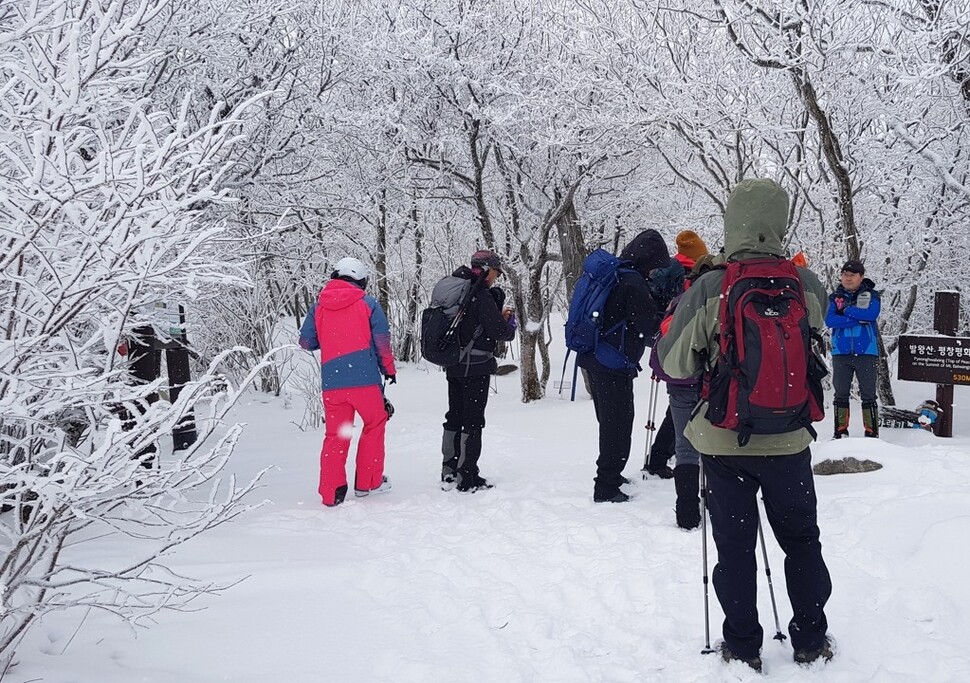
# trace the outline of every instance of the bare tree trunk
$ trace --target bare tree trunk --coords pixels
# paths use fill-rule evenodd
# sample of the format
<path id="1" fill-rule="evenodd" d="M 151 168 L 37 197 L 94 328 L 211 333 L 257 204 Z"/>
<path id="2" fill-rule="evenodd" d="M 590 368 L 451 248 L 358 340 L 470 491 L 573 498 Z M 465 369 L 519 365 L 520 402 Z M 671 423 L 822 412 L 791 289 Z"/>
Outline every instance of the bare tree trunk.
<path id="1" fill-rule="evenodd" d="M 559 242 L 562 259 L 562 269 L 566 284 L 567 301 L 571 300 L 575 286 L 581 274 L 583 261 L 588 254 L 582 229 L 573 201 L 570 199 L 556 223 L 556 230 Z M 561 198 L 557 191 L 556 200 L 560 202 Z"/>
<path id="2" fill-rule="evenodd" d="M 569 201 L 557 223 L 556 230 L 559 240 L 563 272 L 566 284 L 567 304 L 571 301 L 576 284 L 582 272 L 582 262 L 589 253 L 573 200 Z M 587 373 L 583 368 L 581 373 L 586 391 L 591 394 L 591 390 Z M 549 352 L 546 348 L 546 358 Z M 619 237 L 617 232 L 617 242 Z"/>
<path id="3" fill-rule="evenodd" d="M 891 382 L 892 377 L 889 365 L 889 355 L 886 350 L 882 333 L 877 335 L 877 341 L 879 356 L 879 363 L 877 381 L 877 394 L 882 405 L 895 405 L 895 400 Z"/>
<path id="4" fill-rule="evenodd" d="M 410 213 L 410 221 L 414 229 L 415 257 L 415 271 L 411 280 L 407 304 L 407 318 L 409 326 L 405 333 L 402 341 L 400 358 L 416 362 L 419 354 L 419 345 L 418 340 L 420 320 L 418 319 L 419 285 L 423 278 L 423 232 L 419 220 L 417 206 L 413 204 Z"/>
<path id="5" fill-rule="evenodd" d="M 380 190 L 380 199 L 378 207 L 378 219 L 376 223 L 376 246 L 375 263 L 377 286 L 377 297 L 380 304 L 385 313 L 390 316 L 387 274 L 387 193 L 386 187 Z"/>
<path id="6" fill-rule="evenodd" d="M 520 328 L 520 381 L 523 403 L 542 399 L 545 395 L 545 386 L 549 376 L 548 361 L 548 342 L 543 336 L 541 326 L 537 325 L 531 330 L 525 325 Z M 528 313 L 527 320 L 540 320 L 544 317 L 545 305 L 541 291 L 541 274 L 534 273 L 525 281 L 528 288 L 526 306 Z M 540 377 L 536 362 L 537 347 L 544 362 L 542 377 Z"/>
<path id="7" fill-rule="evenodd" d="M 484 177 L 484 171 L 491 148 L 491 143 L 486 143 L 483 151 L 479 151 L 481 122 L 466 115 L 466 128 L 468 136 L 469 151 L 474 170 L 473 183 L 474 200 L 486 248 L 494 250 L 496 248 L 495 237 L 485 198 Z"/>

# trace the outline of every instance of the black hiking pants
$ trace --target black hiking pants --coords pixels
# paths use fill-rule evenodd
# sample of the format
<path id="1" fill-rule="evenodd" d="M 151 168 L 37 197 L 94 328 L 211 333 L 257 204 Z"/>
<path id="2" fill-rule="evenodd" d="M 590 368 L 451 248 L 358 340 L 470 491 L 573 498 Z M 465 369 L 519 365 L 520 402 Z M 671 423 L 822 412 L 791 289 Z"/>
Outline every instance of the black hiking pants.
<path id="1" fill-rule="evenodd" d="M 596 417 L 599 424 L 599 451 L 596 476 L 594 480 L 594 498 L 606 499 L 616 495 L 622 482 L 622 472 L 630 456 L 634 411 L 633 377 L 604 372 L 599 372 L 587 369 Z"/>
<path id="2" fill-rule="evenodd" d="M 666 466 L 669 460 L 675 453 L 676 436 L 671 407 L 669 405 L 657 430 L 650 451 L 647 465 L 647 469 L 651 472 Z"/>
<path id="3" fill-rule="evenodd" d="M 468 377 L 448 378 L 448 408 L 443 425 L 446 436 L 453 435 L 454 441 L 454 449 L 444 449 L 443 473 L 450 472 L 456 473 L 459 481 L 473 482 L 479 475 L 478 463 L 482 449 L 482 432 L 485 426 L 485 410 L 489 394 L 490 375 L 481 375 Z"/>
<path id="4" fill-rule="evenodd" d="M 813 650 L 822 647 L 827 628 L 824 608 L 832 589 L 829 573 L 822 557 L 817 520 L 817 505 L 809 449 L 793 455 L 765 456 L 703 456 L 713 535 L 719 558 L 713 572 L 713 585 L 724 613 L 723 636 L 727 647 L 740 658 L 752 658 L 759 655 L 764 637 L 757 610 L 757 545 L 759 519 L 757 495 L 760 488 L 768 522 L 785 556 L 784 569 L 793 616 L 788 626 L 793 650 Z"/>
<path id="5" fill-rule="evenodd" d="M 858 382 L 862 405 L 875 405 L 877 400 L 878 355 L 833 354 L 832 359 L 834 399 L 836 405 L 849 405 L 851 385 L 853 374 Z"/>

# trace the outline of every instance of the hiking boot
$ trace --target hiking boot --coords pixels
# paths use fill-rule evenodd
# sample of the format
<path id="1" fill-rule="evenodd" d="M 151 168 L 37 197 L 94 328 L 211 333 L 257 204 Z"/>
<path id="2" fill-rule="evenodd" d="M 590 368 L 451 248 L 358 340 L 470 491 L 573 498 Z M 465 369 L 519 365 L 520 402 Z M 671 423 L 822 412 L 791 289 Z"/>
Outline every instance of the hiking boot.
<path id="1" fill-rule="evenodd" d="M 363 490 L 355 488 L 354 493 L 356 497 L 365 497 L 372 493 L 380 493 L 388 491 L 392 488 L 387 475 L 382 476 L 382 483 L 378 486 L 372 489 L 367 490 Z"/>
<path id="2" fill-rule="evenodd" d="M 667 465 L 665 464 L 658 467 L 648 467 L 646 471 L 649 475 L 656 476 L 662 479 L 672 479 L 674 476 L 674 471 Z"/>
<path id="3" fill-rule="evenodd" d="M 630 496 L 622 491 L 619 491 L 611 496 L 598 496 L 594 494 L 594 503 L 603 503 L 607 502 L 614 503 L 620 503 L 630 501 Z"/>
<path id="4" fill-rule="evenodd" d="M 460 492 L 473 492 L 490 489 L 494 487 L 488 481 L 480 476 L 476 476 L 469 481 L 470 482 L 460 481 L 457 485 L 457 490 Z"/>
<path id="5" fill-rule="evenodd" d="M 442 491 L 450 491 L 456 487 L 456 476 L 453 474 L 447 474 L 443 475 L 442 474 L 440 487 Z"/>
<path id="6" fill-rule="evenodd" d="M 825 662 L 830 661 L 834 655 L 830 639 L 826 635 L 821 646 L 814 649 L 807 649 L 795 650 L 793 656 L 795 662 L 801 665 L 807 665 L 821 659 Z"/>
<path id="7" fill-rule="evenodd" d="M 733 653 L 726 645 L 722 644 L 720 648 L 722 659 L 725 663 L 729 663 L 737 661 L 742 662 L 757 672 L 761 673 L 763 665 L 760 656 L 745 658 L 739 656 Z"/>
<path id="8" fill-rule="evenodd" d="M 833 435 L 833 439 L 839 439 L 843 437 L 843 436 L 848 438 L 850 433 L 846 430 L 836 430 Z"/>
<path id="9" fill-rule="evenodd" d="M 325 506 L 330 507 L 334 507 L 344 502 L 348 488 L 347 484 L 339 487 L 335 491 L 335 498 L 333 503 L 331 504 L 324 503 Z"/>
<path id="10" fill-rule="evenodd" d="M 700 524 L 699 477 L 699 465 L 685 464 L 674 467 L 674 478 L 676 494 L 675 510 L 676 522 L 679 528 L 688 530 L 697 528 Z"/>

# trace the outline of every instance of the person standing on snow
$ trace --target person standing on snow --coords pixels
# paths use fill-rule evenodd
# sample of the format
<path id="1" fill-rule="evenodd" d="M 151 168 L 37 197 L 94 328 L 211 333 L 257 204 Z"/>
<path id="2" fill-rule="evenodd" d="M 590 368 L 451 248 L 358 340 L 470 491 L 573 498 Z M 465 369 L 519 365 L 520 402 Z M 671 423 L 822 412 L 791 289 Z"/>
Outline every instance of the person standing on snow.
<path id="1" fill-rule="evenodd" d="M 485 411 L 488 399 L 490 379 L 497 369 L 495 354 L 497 343 L 512 341 L 517 325 L 512 309 L 504 307 L 506 295 L 495 283 L 502 274 L 502 264 L 499 256 L 491 250 L 478 250 L 471 256 L 470 267 L 462 265 L 448 277 L 472 282 L 471 298 L 458 326 L 458 342 L 462 349 L 468 349 L 458 365 L 447 367 L 448 407 L 443 425 L 441 488 L 446 491 L 456 487 L 460 492 L 471 492 L 491 488 L 492 484 L 480 475 L 478 464 L 482 450 L 482 433 L 485 426 Z"/>
<path id="2" fill-rule="evenodd" d="M 321 377 L 326 431 L 320 458 L 319 492 L 325 506 L 333 507 L 343 502 L 348 490 L 346 467 L 355 412 L 360 415 L 364 424 L 357 448 L 355 486 L 355 495 L 360 497 L 390 489 L 390 482 L 384 474 L 385 448 L 385 428 L 388 417 L 384 399 L 382 377 L 392 384 L 397 380 L 387 319 L 378 301 L 365 293 L 369 271 L 360 260 L 347 256 L 336 263 L 330 280 L 321 291 L 316 305 L 311 307 L 301 328 L 299 342 L 303 350 L 321 350 Z"/>
<path id="3" fill-rule="evenodd" d="M 682 230 L 675 238 L 677 250 L 671 262 L 671 267 L 660 270 L 674 274 L 665 288 L 667 296 L 658 298 L 655 283 L 658 279 L 657 271 L 650 276 L 649 285 L 660 310 L 666 311 L 671 302 L 683 293 L 690 283 L 684 273 L 691 273 L 697 259 L 708 254 L 706 243 L 693 230 Z M 672 397 L 663 419 L 658 429 L 650 451 L 646 467 L 647 473 L 665 479 L 675 478 L 676 472 L 669 467 L 668 461 L 679 449 L 678 443 L 682 440 L 682 426 L 676 432 L 672 409 L 674 401 Z M 650 364 L 654 374 L 667 384 L 668 395 L 672 396 L 671 386 L 678 384 L 676 380 L 672 382 L 661 372 L 656 372 L 660 363 L 655 363 L 655 353 L 651 353 Z M 681 464 L 681 458 L 677 457 L 677 465 Z"/>
<path id="4" fill-rule="evenodd" d="M 599 427 L 598 451 L 593 496 L 594 503 L 621 503 L 629 500 L 629 495 L 619 489 L 627 480 L 621 475 L 629 459 L 635 410 L 633 382 L 638 373 L 639 363 L 648 342 L 658 331 L 658 308 L 646 281 L 651 271 L 671 265 L 668 250 L 661 235 L 655 229 L 647 229 L 639 234 L 621 250 L 620 259 L 631 262 L 635 272 L 624 272 L 606 300 L 603 310 L 602 330 L 614 330 L 611 334 L 601 336 L 599 342 L 609 344 L 621 351 L 629 361 L 630 369 L 611 369 L 600 363 L 592 352 L 582 353 L 577 356 L 577 365 L 587 371 L 595 412 Z"/>
<path id="5" fill-rule="evenodd" d="M 853 373 L 857 379 L 861 396 L 865 437 L 878 437 L 879 426 L 876 387 L 878 368 L 878 353 L 876 321 L 881 309 L 880 293 L 874 289 L 874 282 L 865 277 L 865 267 L 861 261 L 849 260 L 842 267 L 839 286 L 830 296 L 825 322 L 832 331 L 832 358 L 835 418 L 834 439 L 848 436 L 850 391 Z"/>
<path id="6" fill-rule="evenodd" d="M 786 583 L 793 613 L 789 626 L 794 660 L 801 665 L 833 657 L 824 608 L 832 592 L 831 578 L 822 556 L 810 447 L 814 435 L 804 427 L 778 434 L 753 434 L 742 446 L 737 432 L 712 425 L 703 406 L 698 407 L 684 433 L 702 456 L 713 535 L 718 555 L 712 581 L 724 614 L 722 656 L 725 662 L 741 661 L 760 672 L 763 634 L 757 611 L 757 561 L 755 552 L 760 524 L 757 499 L 760 490 L 768 522 L 785 554 Z M 671 377 L 686 378 L 698 376 L 718 360 L 722 287 L 727 270 L 714 269 L 694 282 L 677 305 L 668 331 L 657 344 L 661 365 Z M 728 262 L 783 257 L 783 242 L 789 219 L 789 196 L 781 186 L 766 178 L 740 181 L 728 199 L 724 216 L 724 249 Z M 798 269 L 810 326 L 815 330 L 821 329 L 827 293 L 815 274 L 805 268 Z M 785 373 L 784 367 L 762 367 L 763 372 Z"/>
<path id="7" fill-rule="evenodd" d="M 673 473 L 676 494 L 675 517 L 678 527 L 687 530 L 698 528 L 701 520 L 699 494 L 700 454 L 683 433 L 701 397 L 702 378 L 675 379 L 665 373 L 659 362 L 658 348 L 655 344 L 650 357 L 650 366 L 656 376 L 666 383 L 669 402 L 668 414 L 671 416 L 676 458 Z M 685 287 L 689 288 L 691 284 L 714 267 L 714 257 L 709 254 L 699 256 L 685 282 Z M 680 298 L 673 300 L 666 317 L 661 324 L 661 335 L 666 334 L 670 325 L 673 311 L 679 302 Z"/>

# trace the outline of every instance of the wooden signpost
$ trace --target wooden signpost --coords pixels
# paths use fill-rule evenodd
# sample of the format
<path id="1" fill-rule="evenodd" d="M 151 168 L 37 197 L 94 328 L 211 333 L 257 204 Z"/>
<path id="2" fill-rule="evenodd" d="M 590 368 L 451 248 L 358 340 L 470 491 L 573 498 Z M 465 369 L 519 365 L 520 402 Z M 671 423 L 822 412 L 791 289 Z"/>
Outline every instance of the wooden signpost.
<path id="1" fill-rule="evenodd" d="M 941 291 L 935 293 L 934 327 L 938 335 L 901 335 L 899 342 L 898 378 L 902 380 L 936 383 L 936 400 L 942 410 L 935 426 L 936 436 L 952 437 L 953 385 L 970 385 L 970 337 L 956 337 L 959 311 L 959 292 Z"/>

